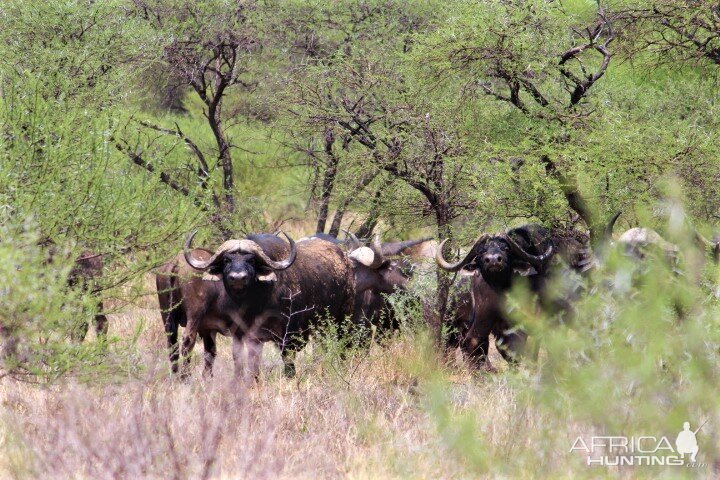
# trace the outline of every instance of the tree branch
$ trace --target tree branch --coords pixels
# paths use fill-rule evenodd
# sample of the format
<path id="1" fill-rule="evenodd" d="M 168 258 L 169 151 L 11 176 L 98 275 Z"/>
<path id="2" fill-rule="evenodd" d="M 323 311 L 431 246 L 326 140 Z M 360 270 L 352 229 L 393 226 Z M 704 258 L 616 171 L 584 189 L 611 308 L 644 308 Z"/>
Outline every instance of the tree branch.
<path id="1" fill-rule="evenodd" d="M 190 149 L 195 155 L 198 161 L 199 166 L 197 171 L 197 175 L 200 182 L 201 187 L 206 190 L 210 190 L 209 186 L 210 170 L 204 155 L 195 142 L 184 134 L 177 123 L 175 123 L 175 130 L 168 129 L 151 123 L 146 121 L 139 121 L 140 125 L 162 133 L 180 138 Z M 211 191 L 213 202 L 216 207 L 220 207 L 220 200 L 215 192 Z"/>
<path id="2" fill-rule="evenodd" d="M 135 152 L 126 144 L 124 145 L 111 136 L 110 141 L 115 143 L 115 148 L 119 151 L 126 154 L 132 162 L 151 173 L 160 175 L 159 176 L 160 181 L 184 196 L 191 197 L 192 193 L 188 188 L 182 185 L 171 177 L 171 175 L 166 172 L 161 170 L 157 170 L 155 166 L 146 160 L 139 154 Z M 202 210 L 208 212 L 207 207 L 197 198 L 193 199 L 195 205 Z"/>
<path id="3" fill-rule="evenodd" d="M 559 182 L 561 190 L 566 198 L 569 205 L 583 220 L 587 226 L 590 232 L 590 238 L 593 240 L 600 238 L 597 233 L 602 234 L 602 232 L 598 232 L 596 226 L 591 210 L 582 196 L 579 190 L 576 180 L 569 178 L 557 168 L 556 164 L 547 155 L 543 155 L 540 160 L 544 164 L 547 174 L 554 178 Z"/>

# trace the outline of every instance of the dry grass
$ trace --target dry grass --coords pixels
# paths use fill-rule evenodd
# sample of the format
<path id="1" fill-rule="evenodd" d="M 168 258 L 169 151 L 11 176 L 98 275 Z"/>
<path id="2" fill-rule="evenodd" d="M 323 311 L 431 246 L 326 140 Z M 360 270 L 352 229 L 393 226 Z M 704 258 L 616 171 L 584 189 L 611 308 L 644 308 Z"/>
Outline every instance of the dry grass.
<path id="1" fill-rule="evenodd" d="M 324 353 L 318 344 L 310 344 L 298 359 L 298 376 L 291 380 L 283 378 L 278 352 L 265 348 L 261 382 L 248 388 L 233 380 L 229 340 L 220 341 L 214 380 L 203 380 L 200 375 L 201 346 L 195 351 L 195 377 L 184 383 L 169 376 L 162 328 L 152 296 L 111 318 L 111 335 L 125 337 L 142 328 L 138 349 L 144 369 L 140 377 L 110 382 L 102 380 L 83 384 L 68 382 L 45 388 L 6 380 L 0 386 L 4 424 L 0 468 L 2 478 L 369 478 L 473 478 L 489 476 L 504 478 L 535 478 L 540 472 L 573 478 L 572 466 L 581 466 L 581 459 L 568 463 L 567 449 L 577 427 L 563 424 L 563 419 L 549 419 L 524 406 L 512 384 L 524 373 L 472 374 L 456 359 L 439 360 L 418 334 L 410 332 L 341 361 Z M 558 442 L 542 442 L 552 428 Z M 497 352 L 493 352 L 495 364 L 503 365 Z"/>

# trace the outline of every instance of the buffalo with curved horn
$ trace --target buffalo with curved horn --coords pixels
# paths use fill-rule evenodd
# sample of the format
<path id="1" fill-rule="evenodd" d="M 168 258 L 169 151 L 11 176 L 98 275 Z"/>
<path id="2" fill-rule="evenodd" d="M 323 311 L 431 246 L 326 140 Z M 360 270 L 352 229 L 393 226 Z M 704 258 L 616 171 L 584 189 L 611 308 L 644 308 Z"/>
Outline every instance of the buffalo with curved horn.
<path id="1" fill-rule="evenodd" d="M 694 234 L 697 241 L 700 245 L 708 250 L 712 254 L 714 262 L 719 263 L 720 261 L 720 241 L 717 240 L 713 242 L 705 238 L 700 232 L 695 229 Z"/>
<path id="2" fill-rule="evenodd" d="M 273 342 L 280 348 L 287 376 L 294 375 L 293 354 L 304 346 L 317 320 L 326 319 L 338 324 L 353 313 L 357 300 L 369 290 L 390 294 L 404 280 L 398 278 L 390 262 L 383 257 L 376 245 L 358 248 L 348 255 L 335 243 L 316 238 L 294 242 L 286 235 L 288 242 L 269 234 L 252 235 L 240 240 L 228 240 L 215 250 L 191 249 L 194 233 L 187 238 L 184 252 L 161 268 L 156 277 L 159 299 L 169 345 L 172 368 L 176 373 L 180 355 L 188 361 L 197 336 L 201 335 L 205 348 L 205 373 L 211 374 L 216 352 L 215 339 L 217 333 L 232 337 L 236 374 L 241 371 L 242 357 L 247 349 L 249 372 L 254 377 L 258 376 L 260 353 L 264 342 Z M 178 326 L 186 327 L 178 353 Z"/>
<path id="3" fill-rule="evenodd" d="M 643 259 L 649 249 L 655 249 L 661 251 L 670 261 L 675 261 L 679 250 L 678 246 L 666 240 L 655 230 L 645 227 L 633 227 L 625 231 L 614 241 L 613 236 L 613 228 L 618 218 L 623 212 L 619 212 L 612 217 L 605 229 L 604 242 L 611 245 L 615 244 L 623 246 L 626 253 L 638 259 Z M 713 242 L 707 239 L 694 228 L 693 235 L 698 245 L 711 253 L 715 262 L 720 261 L 720 242 Z M 590 254 L 584 263 L 583 272 L 599 265 L 600 261 L 592 252 L 588 250 Z"/>
<path id="4" fill-rule="evenodd" d="M 531 290 L 541 293 L 547 277 L 548 265 L 554 254 L 554 247 L 551 232 L 540 225 L 526 225 L 498 235 L 482 235 L 461 260 L 453 263 L 449 262 L 443 257 L 442 248 L 447 239 L 440 244 L 436 254 L 436 262 L 440 268 L 452 272 L 460 272 L 472 276 L 469 302 L 460 299 L 460 307 L 464 304 L 466 308 L 458 308 L 458 315 L 469 310 L 470 316 L 467 329 L 462 335 L 459 342 L 463 350 L 477 366 L 484 365 L 487 361 L 490 334 L 495 335 L 497 348 L 507 361 L 514 362 L 525 346 L 527 334 L 520 329 L 514 328 L 505 311 L 505 297 L 518 276 L 529 277 Z"/>
<path id="5" fill-rule="evenodd" d="M 351 269 L 343 251 L 329 242 L 314 240 L 295 243 L 287 234 L 287 243 L 278 237 L 266 234 L 252 235 L 240 240 L 228 240 L 215 250 L 191 249 L 194 232 L 186 240 L 184 252 L 163 267 L 156 277 L 159 299 L 168 340 L 172 370 L 176 372 L 180 355 L 187 363 L 198 334 L 202 337 L 205 348 L 205 373 L 211 373 L 216 352 L 215 339 L 217 333 L 233 337 L 233 355 L 237 374 L 242 370 L 242 358 L 246 349 L 250 375 L 258 376 L 260 355 L 263 342 L 273 341 L 280 349 L 288 376 L 294 373 L 293 353 L 302 348 L 316 319 L 322 317 L 340 322 L 351 313 L 354 295 Z M 177 344 L 179 326 L 185 327 L 179 353 Z"/>
<path id="6" fill-rule="evenodd" d="M 407 266 L 402 261 L 388 258 L 384 252 L 384 245 L 380 243 L 380 239 L 378 235 L 369 246 L 361 246 L 350 252 L 349 257 L 353 262 L 354 280 L 356 284 L 356 293 L 353 316 L 353 324 L 368 327 L 373 324 L 381 331 L 391 330 L 398 327 L 391 304 L 387 301 L 387 295 L 399 291 L 405 290 L 410 279 Z M 353 245 L 359 245 L 359 240 L 353 234 L 348 232 L 348 236 L 352 239 Z"/>

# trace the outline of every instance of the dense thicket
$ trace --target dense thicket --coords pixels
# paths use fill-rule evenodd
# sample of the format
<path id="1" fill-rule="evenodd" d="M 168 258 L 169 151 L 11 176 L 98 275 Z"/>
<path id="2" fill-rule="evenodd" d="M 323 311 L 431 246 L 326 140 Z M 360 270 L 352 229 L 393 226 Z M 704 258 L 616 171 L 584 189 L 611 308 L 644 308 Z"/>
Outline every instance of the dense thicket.
<path id="1" fill-rule="evenodd" d="M 454 411 L 465 393 L 453 389 L 436 347 L 453 279 L 443 274 L 417 275 L 412 287 L 430 308 L 421 309 L 406 297 L 392 298 L 403 325 L 412 324 L 410 357 L 394 361 L 409 379 L 406 393 L 437 424 L 442 443 L 477 477 L 495 468 L 507 476 L 568 475 L 567 465 L 553 460 L 570 445 L 554 431 L 567 433 L 674 435 L 684 420 L 709 421 L 703 446 L 706 461 L 717 463 L 717 405 L 720 271 L 695 247 L 693 227 L 711 237 L 720 219 L 718 68 L 720 64 L 720 12 L 710 0 L 200 0 L 4 0 L 0 5 L 0 328 L 2 372 L 32 380 L 54 380 L 64 375 L 135 374 L 141 368 L 133 341 L 111 335 L 97 342 L 73 343 L 70 335 L 96 312 L 99 293 L 108 312 L 120 311 L 148 294 L 147 273 L 179 251 L 185 234 L 197 227 L 207 245 L 251 232 L 285 229 L 297 237 L 320 230 L 336 235 L 346 228 L 361 237 L 451 237 L 466 246 L 482 232 L 499 231 L 528 222 L 581 230 L 596 238 L 608 218 L 622 210 L 617 230 L 636 225 L 656 228 L 679 246 L 679 261 L 670 268 L 662 257 L 638 264 L 614 253 L 586 280 L 568 323 L 540 311 L 521 289 L 508 298 L 508 313 L 542 345 L 540 358 L 508 374 L 499 392 L 511 392 L 514 436 L 499 447 L 477 433 L 477 417 Z M 74 260 L 83 251 L 103 256 L 106 268 L 91 292 L 68 286 Z M 529 410 L 540 412 L 547 425 L 534 425 Z M 323 337 L 318 342 L 320 354 L 335 344 Z"/>
<path id="2" fill-rule="evenodd" d="M 107 268 L 101 287 L 111 299 L 133 299 L 135 280 L 178 250 L 180 238 L 196 224 L 215 239 L 282 226 L 335 233 L 346 227 L 364 238 L 381 231 L 388 237 L 411 233 L 465 239 L 527 221 L 596 232 L 615 211 L 624 211 L 621 223 L 664 226 L 668 182 L 684 192 L 689 222 L 702 227 L 720 218 L 716 89 L 718 14 L 712 2 L 677 0 L 548 2 L 543 0 L 423 2 L 393 0 L 333 1 L 211 0 L 189 4 L 172 0 L 115 0 L 108 2 L 24 2 L 9 0 L 0 9 L 0 156 L 0 212 L 7 255 L 20 259 L 37 255 L 38 245 L 60 245 L 59 265 L 69 266 L 78 253 L 89 250 L 105 257 Z M 451 280 L 438 272 L 433 325 L 438 336 Z M 61 290 L 67 282 L 62 274 L 46 280 Z M 34 267 L 20 268 L 28 276 Z"/>
<path id="3" fill-rule="evenodd" d="M 254 227 L 252 218 L 303 215 L 322 231 L 350 225 L 368 236 L 381 221 L 381 231 L 437 224 L 445 236 L 449 225 L 500 226 L 531 217 L 552 224 L 576 224 L 588 229 L 620 208 L 630 215 L 660 197 L 659 180 L 673 174 L 686 190 L 693 218 L 706 222 L 718 217 L 715 153 L 714 16 L 712 5 L 701 2 L 452 2 L 448 5 L 395 1 L 330 2 L 211 1 L 192 6 L 167 0 L 31 4 L 8 2 L 3 6 L 3 166 L 13 172 L 3 176 L 3 196 L 19 218 L 35 217 L 45 236 L 62 236 L 106 251 L 121 246 L 145 247 L 183 221 L 181 212 L 211 224 L 223 235 Z M 263 204 L 249 210 L 248 198 L 263 198 Z M 297 209 L 309 198 L 311 210 Z"/>

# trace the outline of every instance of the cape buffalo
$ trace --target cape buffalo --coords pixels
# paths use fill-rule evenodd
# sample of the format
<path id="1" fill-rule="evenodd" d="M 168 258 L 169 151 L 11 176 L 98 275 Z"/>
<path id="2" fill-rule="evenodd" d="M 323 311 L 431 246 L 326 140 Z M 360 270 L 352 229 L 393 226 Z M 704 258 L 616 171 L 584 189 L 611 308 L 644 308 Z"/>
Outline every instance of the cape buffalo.
<path id="1" fill-rule="evenodd" d="M 487 360 L 490 332 L 495 336 L 498 349 L 506 360 L 513 362 L 524 347 L 527 336 L 522 330 L 514 328 L 506 313 L 504 302 L 507 293 L 512 287 L 518 276 L 528 277 L 532 291 L 541 292 L 547 276 L 547 268 L 554 251 L 551 231 L 539 225 L 526 225 L 498 235 L 483 235 L 478 239 L 464 258 L 455 263 L 446 262 L 442 254 L 442 248 L 447 239 L 439 245 L 436 255 L 436 263 L 444 270 L 472 275 L 470 290 L 470 311 L 469 328 L 459 341 L 463 350 L 478 366 L 484 364 Z M 459 305 L 467 310 L 467 302 L 460 298 Z"/>
<path id="2" fill-rule="evenodd" d="M 426 239 L 381 243 L 378 235 L 368 247 L 361 250 L 363 243 L 350 231 L 344 230 L 346 237 L 344 241 L 328 234 L 318 233 L 306 238 L 311 239 L 322 239 L 336 244 L 349 251 L 351 259 L 357 259 L 361 253 L 367 264 L 373 266 L 370 270 L 362 267 L 362 263 L 354 263 L 354 270 L 356 277 L 365 276 L 372 271 L 381 272 L 383 278 L 376 277 L 371 283 L 372 287 L 364 291 L 357 292 L 355 298 L 352 321 L 353 325 L 360 326 L 367 328 L 374 326 L 380 331 L 388 331 L 398 327 L 392 307 L 387 299 L 387 295 L 399 290 L 404 290 L 410 278 L 412 271 L 412 265 L 403 259 L 389 258 L 403 255 L 407 249 L 426 242 Z"/>
<path id="3" fill-rule="evenodd" d="M 295 368 L 291 356 L 305 345 L 314 324 L 322 317 L 338 324 L 353 312 L 357 297 L 372 289 L 382 292 L 392 292 L 396 282 L 389 264 L 374 248 L 361 247 L 347 255 L 338 245 L 321 239 L 309 239 L 295 243 L 288 237 L 289 245 L 273 235 L 252 235 L 242 240 L 229 240 L 214 251 L 199 249 L 189 250 L 194 233 L 187 238 L 185 252 L 161 268 L 156 278 L 159 300 L 169 346 L 172 371 L 177 372 L 179 355 L 188 360 L 198 334 L 202 337 L 205 348 L 205 373 L 211 373 L 216 350 L 215 337 L 218 332 L 233 337 L 233 352 L 237 374 L 240 370 L 243 350 L 247 348 L 249 371 L 255 378 L 258 374 L 260 353 L 263 342 L 272 341 L 281 349 L 286 375 L 293 376 Z M 185 326 L 180 352 L 177 347 L 179 326 Z"/>
<path id="4" fill-rule="evenodd" d="M 711 241 L 707 239 L 701 234 L 696 230 L 694 232 L 697 242 L 703 247 L 710 251 L 713 259 L 715 263 L 720 263 L 720 236 L 715 236 L 715 238 Z"/>
<path id="5" fill-rule="evenodd" d="M 84 250 L 76 257 L 67 278 L 67 284 L 72 288 L 78 289 L 94 297 L 97 302 L 97 312 L 95 316 L 95 326 L 98 337 L 104 337 L 107 333 L 108 326 L 107 318 L 103 312 L 104 308 L 103 301 L 100 293 L 99 282 L 103 275 L 104 266 L 103 255 L 95 253 L 89 250 Z M 55 256 L 60 254 L 59 248 L 53 239 L 46 237 L 38 244 L 46 250 L 47 257 L 46 261 L 49 265 Z M 85 318 L 72 333 L 72 338 L 77 341 L 82 341 L 86 336 L 90 323 Z"/>
<path id="6" fill-rule="evenodd" d="M 678 246 L 666 240 L 654 230 L 646 227 L 633 227 L 624 232 L 615 241 L 612 236 L 614 225 L 622 212 L 618 212 L 610 221 L 605 229 L 604 244 L 623 246 L 624 252 L 641 261 L 652 250 L 661 253 L 672 262 L 676 261 L 679 250 Z M 694 230 L 694 239 L 700 247 L 708 250 L 716 264 L 720 259 L 720 241 L 708 241 L 698 230 Z M 584 262 L 584 270 L 588 270 L 599 265 L 600 261 L 593 251 L 589 254 Z"/>
<path id="7" fill-rule="evenodd" d="M 97 282 L 103 276 L 103 256 L 89 251 L 83 251 L 75 260 L 67 278 L 68 287 L 78 289 L 94 298 L 96 302 L 95 325 L 98 338 L 104 338 L 107 333 L 107 318 L 103 312 L 104 307 L 102 298 L 99 293 Z M 0 322 L 0 357 L 4 358 L 18 356 L 19 339 L 17 333 Z M 76 342 L 83 342 L 89 328 L 89 319 L 85 317 L 79 323 L 75 325 L 70 334 L 71 339 Z M 47 239 L 38 244 L 47 249 L 46 264 L 50 264 L 57 253 L 57 248 L 53 240 Z"/>
<path id="8" fill-rule="evenodd" d="M 363 289 L 357 287 L 355 298 L 353 316 L 353 324 L 368 328 L 373 324 L 380 332 L 392 330 L 398 327 L 392 306 L 387 299 L 387 295 L 399 291 L 405 290 L 410 279 L 411 269 L 407 263 L 400 259 L 391 259 L 386 257 L 385 250 L 385 244 L 381 244 L 379 236 L 376 236 L 374 241 L 369 247 L 360 247 L 352 251 L 349 256 L 354 262 L 355 283 L 369 286 Z M 357 238 L 353 238 L 357 243 Z"/>
<path id="9" fill-rule="evenodd" d="M 69 286 L 80 288 L 89 293 L 97 298 L 97 312 L 95 315 L 95 326 L 98 337 L 104 337 L 107 333 L 108 328 L 106 315 L 103 312 L 104 306 L 97 287 L 97 283 L 103 274 L 104 264 L 102 255 L 96 254 L 89 251 L 85 251 L 76 258 L 74 265 L 69 274 L 68 281 Z M 81 342 L 85 337 L 90 323 L 84 320 L 73 336 Z"/>

